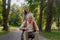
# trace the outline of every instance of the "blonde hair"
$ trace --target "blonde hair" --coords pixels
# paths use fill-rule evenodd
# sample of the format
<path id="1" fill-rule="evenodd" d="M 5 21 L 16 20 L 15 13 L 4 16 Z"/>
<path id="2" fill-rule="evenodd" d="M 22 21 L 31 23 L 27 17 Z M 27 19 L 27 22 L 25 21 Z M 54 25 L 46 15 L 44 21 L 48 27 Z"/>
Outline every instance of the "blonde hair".
<path id="1" fill-rule="evenodd" d="M 26 10 L 27 8 L 30 12 L 29 8 L 26 7 L 24 10 L 24 21 L 26 18 L 26 16 L 27 14 Z"/>

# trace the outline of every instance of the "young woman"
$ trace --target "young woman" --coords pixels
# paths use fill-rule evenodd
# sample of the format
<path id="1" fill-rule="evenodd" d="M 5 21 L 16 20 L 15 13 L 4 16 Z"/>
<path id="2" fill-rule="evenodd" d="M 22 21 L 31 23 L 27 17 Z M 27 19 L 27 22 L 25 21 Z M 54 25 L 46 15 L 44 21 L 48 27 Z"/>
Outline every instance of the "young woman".
<path id="1" fill-rule="evenodd" d="M 35 21 L 34 22 L 33 12 L 32 14 L 28 8 L 27 7 L 24 11 L 24 20 L 20 28 L 20 30 L 25 31 L 25 35 L 24 36 L 25 40 L 28 40 L 28 32 L 38 32 L 39 30 L 37 25 Z"/>

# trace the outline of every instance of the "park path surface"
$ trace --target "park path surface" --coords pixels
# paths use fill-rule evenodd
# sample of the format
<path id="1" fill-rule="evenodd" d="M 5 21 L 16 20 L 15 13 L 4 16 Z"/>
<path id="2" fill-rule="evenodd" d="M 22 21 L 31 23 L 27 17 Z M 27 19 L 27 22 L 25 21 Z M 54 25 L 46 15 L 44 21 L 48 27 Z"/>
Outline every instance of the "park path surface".
<path id="1" fill-rule="evenodd" d="M 5 35 L 1 36 L 0 35 L 0 40 L 21 40 L 21 31 L 17 30 L 15 31 L 13 31 Z M 39 38 L 39 40 L 48 40 L 48 39 L 40 35 Z"/>

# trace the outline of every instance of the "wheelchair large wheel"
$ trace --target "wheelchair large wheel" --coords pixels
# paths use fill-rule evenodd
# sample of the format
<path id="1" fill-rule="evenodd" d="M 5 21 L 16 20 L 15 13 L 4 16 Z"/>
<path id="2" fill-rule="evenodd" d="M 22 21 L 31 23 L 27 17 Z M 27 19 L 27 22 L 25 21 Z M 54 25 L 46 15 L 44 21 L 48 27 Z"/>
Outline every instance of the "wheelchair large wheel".
<path id="1" fill-rule="evenodd" d="M 24 40 L 24 35 L 23 37 L 24 32 L 24 30 L 21 35 L 21 40 Z"/>

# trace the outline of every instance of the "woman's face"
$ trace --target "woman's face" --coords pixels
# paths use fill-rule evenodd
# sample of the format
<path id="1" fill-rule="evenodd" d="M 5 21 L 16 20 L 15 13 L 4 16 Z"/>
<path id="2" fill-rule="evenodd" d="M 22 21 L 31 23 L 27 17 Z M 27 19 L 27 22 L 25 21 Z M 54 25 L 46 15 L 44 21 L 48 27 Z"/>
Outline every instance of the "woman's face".
<path id="1" fill-rule="evenodd" d="M 29 13 L 29 9 L 27 8 L 24 10 L 28 13 Z"/>

